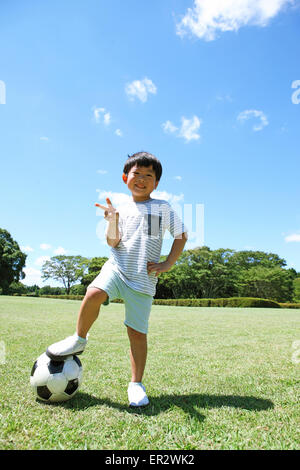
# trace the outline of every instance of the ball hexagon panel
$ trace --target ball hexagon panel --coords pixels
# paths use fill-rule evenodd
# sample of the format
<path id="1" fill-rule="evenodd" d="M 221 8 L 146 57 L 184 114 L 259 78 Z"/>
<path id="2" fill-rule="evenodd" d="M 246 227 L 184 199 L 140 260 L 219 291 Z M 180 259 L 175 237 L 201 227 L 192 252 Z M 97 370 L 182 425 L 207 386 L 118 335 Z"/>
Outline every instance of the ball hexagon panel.
<path id="1" fill-rule="evenodd" d="M 68 357 L 64 363 L 63 372 L 68 380 L 73 380 L 79 377 L 80 367 L 76 361 L 72 359 L 70 361 Z"/>
<path id="2" fill-rule="evenodd" d="M 63 373 L 54 373 L 52 376 L 52 373 L 49 377 L 46 385 L 52 394 L 58 394 L 64 392 L 67 386 L 68 382 L 67 378 L 66 377 Z"/>
<path id="3" fill-rule="evenodd" d="M 44 386 L 37 386 L 36 389 L 38 397 L 43 399 L 44 400 L 49 400 L 50 396 L 51 398 L 51 393 L 47 387 L 46 385 Z"/>
<path id="4" fill-rule="evenodd" d="M 48 402 L 59 402 L 66 401 L 73 397 L 77 392 L 82 381 L 82 366 L 80 361 L 77 356 L 68 356 L 64 361 L 52 361 L 44 352 L 34 363 L 31 372 L 30 383 L 37 396 L 38 399 Z"/>

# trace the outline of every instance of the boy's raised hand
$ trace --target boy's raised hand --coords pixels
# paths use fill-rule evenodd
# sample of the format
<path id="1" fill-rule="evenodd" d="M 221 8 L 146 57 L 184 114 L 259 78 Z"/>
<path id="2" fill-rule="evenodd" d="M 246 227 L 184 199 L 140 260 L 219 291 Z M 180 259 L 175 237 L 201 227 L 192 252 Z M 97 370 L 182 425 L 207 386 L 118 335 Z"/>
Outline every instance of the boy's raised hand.
<path id="1" fill-rule="evenodd" d="M 104 216 L 105 220 L 110 221 L 114 221 L 118 220 L 119 216 L 119 214 L 113 206 L 109 198 L 106 198 L 106 200 L 108 207 L 102 205 L 98 203 L 95 203 L 95 206 L 100 208 L 104 210 Z"/>

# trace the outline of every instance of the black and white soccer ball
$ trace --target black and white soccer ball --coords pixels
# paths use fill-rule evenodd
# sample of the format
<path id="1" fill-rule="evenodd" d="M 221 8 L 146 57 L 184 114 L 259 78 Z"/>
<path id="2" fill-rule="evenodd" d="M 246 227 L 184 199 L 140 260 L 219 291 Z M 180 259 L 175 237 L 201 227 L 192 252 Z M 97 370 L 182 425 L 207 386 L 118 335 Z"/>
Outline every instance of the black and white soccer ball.
<path id="1" fill-rule="evenodd" d="M 82 364 L 76 355 L 71 355 L 62 361 L 55 361 L 51 359 L 44 352 L 35 362 L 32 368 L 30 379 L 30 383 L 38 399 L 48 403 L 53 402 L 63 402 L 69 400 L 77 393 L 82 382 L 82 374 L 83 376 Z"/>

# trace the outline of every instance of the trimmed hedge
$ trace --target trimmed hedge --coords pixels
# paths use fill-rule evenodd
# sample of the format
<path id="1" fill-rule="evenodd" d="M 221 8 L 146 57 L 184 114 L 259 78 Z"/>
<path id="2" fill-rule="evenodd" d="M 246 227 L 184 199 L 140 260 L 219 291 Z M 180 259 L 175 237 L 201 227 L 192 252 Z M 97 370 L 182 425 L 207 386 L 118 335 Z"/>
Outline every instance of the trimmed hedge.
<path id="1" fill-rule="evenodd" d="M 245 308 L 249 307 L 274 308 L 280 308 L 280 304 L 272 300 L 256 298 L 238 297 L 233 297 L 231 298 L 203 299 L 154 299 L 154 304 L 161 305 L 183 306 L 200 307 L 240 307 Z"/>
<path id="2" fill-rule="evenodd" d="M 48 294 L 46 295 L 41 295 L 38 297 L 47 298 L 61 299 L 74 300 L 83 300 L 84 296 L 85 295 L 69 295 L 65 294 L 59 295 L 54 295 Z"/>
<path id="3" fill-rule="evenodd" d="M 292 302 L 282 303 L 267 299 L 242 297 L 233 297 L 231 298 L 205 299 L 154 299 L 153 304 L 158 305 L 202 307 L 236 307 L 245 308 L 249 307 L 266 308 L 291 308 L 300 309 L 300 303 L 290 303 Z M 39 295 L 36 293 L 28 293 L 20 295 L 24 297 L 41 297 L 58 299 L 79 300 L 83 299 L 85 295 Z M 123 299 L 115 299 L 110 302 L 117 303 L 123 303 Z M 18 296 L 21 294 L 14 293 L 13 296 Z"/>
<path id="4" fill-rule="evenodd" d="M 291 308 L 300 309 L 300 303 L 280 303 L 281 308 Z"/>
<path id="5" fill-rule="evenodd" d="M 300 307 L 300 304 L 279 304 L 279 303 L 268 299 L 240 297 L 233 297 L 231 298 L 207 299 L 154 299 L 153 304 L 156 305 L 182 306 L 189 307 L 240 307 L 245 308 L 249 307 L 266 308 L 280 308 L 282 305 L 285 308 L 292 308 L 286 306 L 299 305 Z M 82 300 L 84 296 L 80 295 L 42 295 L 41 297 L 61 299 L 78 300 Z M 112 303 L 123 303 L 123 299 L 114 299 Z M 293 308 L 299 308 L 298 306 Z"/>

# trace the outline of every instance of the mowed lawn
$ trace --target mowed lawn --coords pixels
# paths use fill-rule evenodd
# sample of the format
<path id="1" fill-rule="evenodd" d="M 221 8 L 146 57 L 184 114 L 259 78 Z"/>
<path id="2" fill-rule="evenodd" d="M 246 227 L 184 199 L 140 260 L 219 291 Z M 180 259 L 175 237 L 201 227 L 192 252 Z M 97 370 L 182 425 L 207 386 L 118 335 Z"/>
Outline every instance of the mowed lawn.
<path id="1" fill-rule="evenodd" d="M 29 383 L 30 372 L 35 359 L 52 343 L 72 334 L 75 328 L 80 301 L 0 296 L 0 351 L 0 449 L 160 449 L 299 449 L 300 436 L 299 383 L 300 364 L 292 362 L 293 342 L 300 339 L 300 310 L 284 309 L 195 308 L 159 306 L 153 306 L 148 337 L 148 358 L 144 381 L 150 401 L 148 408 L 129 409 L 127 399 L 127 387 L 130 376 L 127 333 L 123 324 L 124 308 L 122 304 L 112 304 L 101 308 L 100 317 L 91 329 L 87 350 L 80 357 L 84 372 L 83 383 L 77 395 L 70 402 L 49 405 L 36 400 Z"/>

